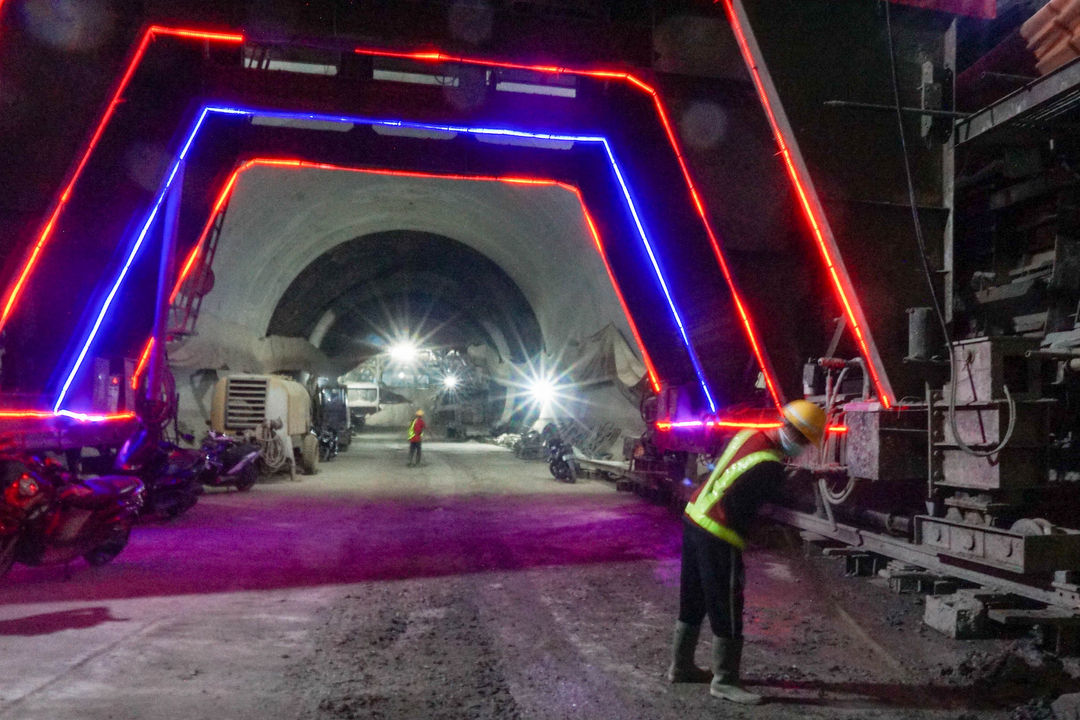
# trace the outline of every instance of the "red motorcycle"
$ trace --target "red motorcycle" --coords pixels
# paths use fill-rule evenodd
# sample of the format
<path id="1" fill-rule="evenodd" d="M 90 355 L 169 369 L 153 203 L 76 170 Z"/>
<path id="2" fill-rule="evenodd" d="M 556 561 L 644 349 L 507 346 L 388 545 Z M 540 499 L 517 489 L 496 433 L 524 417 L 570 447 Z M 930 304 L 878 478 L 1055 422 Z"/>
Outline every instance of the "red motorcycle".
<path id="1" fill-rule="evenodd" d="M 127 544 L 131 527 L 144 501 L 144 485 L 138 478 L 123 476 L 108 476 L 80 479 L 53 461 L 41 461 L 33 456 L 0 456 L 0 577 L 7 573 L 15 561 L 32 566 L 65 563 L 81 555 L 92 566 L 104 565 L 117 556 Z"/>

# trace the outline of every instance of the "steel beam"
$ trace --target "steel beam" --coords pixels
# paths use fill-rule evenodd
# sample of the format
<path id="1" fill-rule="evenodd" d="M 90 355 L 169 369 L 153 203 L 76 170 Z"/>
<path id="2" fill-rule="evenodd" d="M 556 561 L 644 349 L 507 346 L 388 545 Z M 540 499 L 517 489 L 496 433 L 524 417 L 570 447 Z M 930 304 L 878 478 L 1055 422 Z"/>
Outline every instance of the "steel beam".
<path id="1" fill-rule="evenodd" d="M 953 577 L 1006 593 L 1011 593 L 1050 605 L 1080 610 L 1080 602 L 1051 588 L 1035 586 L 949 563 L 937 552 L 914 544 L 905 539 L 871 532 L 779 506 L 765 505 L 761 514 L 770 519 L 856 547 L 926 569 L 932 573 Z"/>
<path id="2" fill-rule="evenodd" d="M 1080 104 L 1080 60 L 1075 60 L 1039 79 L 1024 86 L 987 107 L 956 123 L 955 134 L 957 144 L 967 143 L 996 129 L 1009 124 L 1032 122 L 1047 122 Z"/>

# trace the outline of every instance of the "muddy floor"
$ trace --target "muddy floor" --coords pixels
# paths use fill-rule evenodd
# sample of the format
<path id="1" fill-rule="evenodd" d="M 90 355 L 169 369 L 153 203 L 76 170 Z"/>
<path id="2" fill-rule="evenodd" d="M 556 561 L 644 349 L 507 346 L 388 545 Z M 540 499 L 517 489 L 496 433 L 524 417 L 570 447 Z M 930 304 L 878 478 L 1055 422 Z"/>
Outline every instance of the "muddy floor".
<path id="1" fill-rule="evenodd" d="M 387 718 L 730 718 L 1052 718 L 1047 702 L 1062 693 L 1080 691 L 1074 662 L 1046 657 L 1025 637 L 957 642 L 921 626 L 921 599 L 891 593 L 879 579 L 845 578 L 837 561 L 810 554 L 787 533 L 774 532 L 747 553 L 746 684 L 769 699 L 758 708 L 740 708 L 709 697 L 705 686 L 669 685 L 663 679 L 677 603 L 680 527 L 674 514 L 602 481 L 557 484 L 542 463 L 517 460 L 507 450 L 473 443 L 425 443 L 425 464 L 406 469 L 404 445 L 390 436 L 368 434 L 312 478 L 264 482 L 248 493 L 210 491 L 191 512 L 174 521 L 139 525 L 126 551 L 107 567 L 29 568 L 18 566 L 0 584 L 0 719 L 211 718 Z M 698 657 L 704 664 L 709 650 L 703 641 Z"/>

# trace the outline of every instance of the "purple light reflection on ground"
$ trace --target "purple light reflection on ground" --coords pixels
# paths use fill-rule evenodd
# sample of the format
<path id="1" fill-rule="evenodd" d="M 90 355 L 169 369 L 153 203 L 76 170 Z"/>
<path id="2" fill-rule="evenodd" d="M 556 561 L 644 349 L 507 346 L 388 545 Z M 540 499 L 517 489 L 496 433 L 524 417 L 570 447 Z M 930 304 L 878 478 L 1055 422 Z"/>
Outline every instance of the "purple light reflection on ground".
<path id="1" fill-rule="evenodd" d="M 258 499 L 258 507 L 242 508 L 251 496 L 211 492 L 188 514 L 171 523 L 145 523 L 137 526 L 127 549 L 110 565 L 93 569 L 77 561 L 72 582 L 62 583 L 63 567 L 28 568 L 17 564 L 0 590 L 0 604 L 71 599 L 98 599 L 254 590 L 520 570 L 544 566 L 667 560 L 678 552 L 678 526 L 663 509 L 623 494 L 569 498 L 547 495 L 488 495 L 369 499 L 360 502 L 353 496 L 334 494 L 299 496 L 278 493 Z M 264 487 L 252 491 L 269 495 Z"/>

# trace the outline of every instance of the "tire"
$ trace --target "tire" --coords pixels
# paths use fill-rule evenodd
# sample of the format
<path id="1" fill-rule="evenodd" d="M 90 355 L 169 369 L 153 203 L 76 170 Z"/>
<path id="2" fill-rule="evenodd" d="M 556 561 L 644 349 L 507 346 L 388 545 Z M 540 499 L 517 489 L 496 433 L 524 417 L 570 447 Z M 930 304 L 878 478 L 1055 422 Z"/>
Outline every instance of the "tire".
<path id="1" fill-rule="evenodd" d="M 83 556 L 87 563 L 95 567 L 102 566 L 113 560 L 127 545 L 130 534 L 130 525 L 126 524 L 114 529 L 113 536 L 96 548 L 88 552 Z"/>
<path id="2" fill-rule="evenodd" d="M 298 465 L 301 471 L 305 475 L 314 475 L 317 471 L 319 459 L 319 443 L 316 435 L 309 433 L 302 437 L 300 444 L 300 456 Z"/>
<path id="3" fill-rule="evenodd" d="M 171 519 L 175 518 L 186 512 L 194 506 L 197 502 L 198 498 L 195 493 L 182 493 L 177 496 L 176 502 L 171 505 L 166 509 L 165 514 Z"/>
<path id="4" fill-rule="evenodd" d="M 238 492 L 246 492 L 250 490 L 258 480 L 258 472 L 255 463 L 252 462 L 242 468 L 236 479 L 234 484 Z"/>
<path id="5" fill-rule="evenodd" d="M 19 538 L 18 534 L 14 534 L 0 541 L 0 578 L 6 575 L 11 568 L 14 562 Z"/>
<path id="6" fill-rule="evenodd" d="M 563 481 L 568 481 L 572 474 L 572 469 L 566 461 L 560 458 L 555 458 L 549 462 L 549 470 L 554 478 Z"/>

